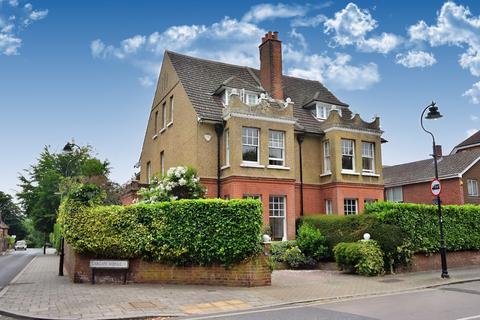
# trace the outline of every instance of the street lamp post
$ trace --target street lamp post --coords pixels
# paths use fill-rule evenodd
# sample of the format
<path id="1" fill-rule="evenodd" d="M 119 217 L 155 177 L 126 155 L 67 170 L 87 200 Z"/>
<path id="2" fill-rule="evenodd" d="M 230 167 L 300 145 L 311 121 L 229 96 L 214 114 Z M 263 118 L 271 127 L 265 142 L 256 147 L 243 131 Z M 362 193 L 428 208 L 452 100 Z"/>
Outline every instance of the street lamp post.
<path id="1" fill-rule="evenodd" d="M 425 119 L 431 119 L 433 120 L 441 118 L 442 116 L 439 112 L 435 102 L 432 101 L 423 111 L 420 118 L 420 122 L 422 129 L 432 137 L 433 145 L 433 151 L 432 155 L 434 160 L 435 178 L 438 182 L 438 168 L 436 146 L 435 138 L 432 132 L 425 129 L 423 122 L 424 115 L 427 109 L 429 110 L 428 114 L 426 115 Z M 442 271 L 441 276 L 443 278 L 449 278 L 447 267 L 446 249 L 444 236 L 442 211 L 440 194 L 436 195 L 436 199 L 438 210 L 438 217 L 440 233 L 440 250 Z"/>
<path id="2" fill-rule="evenodd" d="M 59 270 L 58 275 L 60 276 L 64 276 L 64 271 L 63 273 L 64 265 L 64 261 L 65 251 L 64 253 L 65 244 L 63 235 L 61 235 L 60 253 Z M 73 152 L 73 148 L 75 147 L 79 149 L 80 149 L 80 147 L 74 143 L 66 142 L 68 143 L 64 146 L 63 151 L 65 153 L 69 153 Z M 67 177 L 68 176 L 69 172 L 66 172 Z"/>

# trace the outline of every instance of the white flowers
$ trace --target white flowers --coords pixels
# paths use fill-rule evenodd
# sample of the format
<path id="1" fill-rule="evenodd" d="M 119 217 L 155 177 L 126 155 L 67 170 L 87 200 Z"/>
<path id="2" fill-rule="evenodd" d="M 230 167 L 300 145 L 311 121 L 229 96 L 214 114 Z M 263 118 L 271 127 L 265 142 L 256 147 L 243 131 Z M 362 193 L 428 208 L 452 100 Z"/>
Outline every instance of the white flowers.
<path id="1" fill-rule="evenodd" d="M 203 186 L 199 183 L 200 179 L 196 174 L 195 170 L 182 166 L 177 167 L 172 167 L 167 170 L 167 174 L 160 179 L 153 177 L 151 185 L 147 188 L 142 188 L 139 193 L 143 198 L 142 202 L 146 203 L 166 201 L 173 201 L 179 199 L 192 199 L 201 198 L 204 196 L 205 190 Z"/>

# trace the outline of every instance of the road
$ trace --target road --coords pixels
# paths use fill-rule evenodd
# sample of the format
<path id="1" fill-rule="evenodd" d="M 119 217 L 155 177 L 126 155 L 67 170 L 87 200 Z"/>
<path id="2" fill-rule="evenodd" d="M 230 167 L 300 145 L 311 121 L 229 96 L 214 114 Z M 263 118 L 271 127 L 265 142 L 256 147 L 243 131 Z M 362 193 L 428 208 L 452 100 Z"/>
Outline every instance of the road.
<path id="1" fill-rule="evenodd" d="M 43 254 L 43 250 L 34 248 L 23 251 L 12 251 L 3 256 L 0 255 L 0 290 L 7 286 L 14 277 L 32 260 L 35 255 Z"/>
<path id="2" fill-rule="evenodd" d="M 450 320 L 469 320 L 480 319 L 480 282 L 470 282 L 405 293 L 346 300 L 338 302 L 308 304 L 231 313 L 225 314 L 185 318 L 190 320 L 197 319 L 254 320 L 258 319 L 267 320 L 361 320 L 386 319 L 393 320 L 417 320 L 421 319 Z"/>

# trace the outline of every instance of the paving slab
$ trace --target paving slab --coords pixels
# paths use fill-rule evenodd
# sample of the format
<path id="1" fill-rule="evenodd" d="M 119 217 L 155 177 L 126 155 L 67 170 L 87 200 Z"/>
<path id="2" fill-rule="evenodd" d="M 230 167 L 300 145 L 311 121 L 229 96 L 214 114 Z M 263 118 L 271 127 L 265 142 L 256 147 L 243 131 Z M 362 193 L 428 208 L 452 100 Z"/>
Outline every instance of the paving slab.
<path id="1" fill-rule="evenodd" d="M 110 319 L 181 316 L 233 311 L 277 305 L 311 301 L 342 299 L 355 296 L 376 295 L 412 290 L 466 281 L 480 280 L 480 267 L 450 269 L 451 279 L 441 279 L 439 271 L 410 273 L 377 277 L 364 277 L 325 270 L 312 270 L 294 271 L 290 270 L 274 271 L 272 275 L 272 286 L 266 287 L 243 288 L 185 285 L 137 284 L 118 285 L 114 284 L 73 284 L 67 276 L 58 277 L 58 257 L 54 255 L 37 256 L 13 282 L 0 293 L 0 314 L 8 317 L 13 315 L 41 319 Z"/>

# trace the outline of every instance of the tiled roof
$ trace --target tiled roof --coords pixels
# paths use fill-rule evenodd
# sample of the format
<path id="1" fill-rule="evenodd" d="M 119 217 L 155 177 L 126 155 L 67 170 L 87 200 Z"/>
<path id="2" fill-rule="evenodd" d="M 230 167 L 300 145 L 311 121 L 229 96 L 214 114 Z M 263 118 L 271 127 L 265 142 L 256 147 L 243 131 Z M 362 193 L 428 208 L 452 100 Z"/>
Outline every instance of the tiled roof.
<path id="1" fill-rule="evenodd" d="M 454 148 L 454 149 L 464 147 L 475 144 L 480 144 L 480 131 L 477 131 L 476 133 L 470 136 L 470 137 L 463 141 Z"/>
<path id="2" fill-rule="evenodd" d="M 221 99 L 213 94 L 220 86 L 226 82 L 245 83 L 249 84 L 249 88 L 256 88 L 261 87 L 259 80 L 260 71 L 252 68 L 201 59 L 180 54 L 169 51 L 165 51 L 174 67 L 199 117 L 210 120 L 217 121 L 222 121 L 222 104 Z M 303 128 L 308 132 L 321 133 L 320 124 L 311 114 L 311 111 L 301 107 L 306 103 L 315 99 L 324 102 L 347 107 L 349 106 L 339 100 L 327 89 L 320 82 L 287 76 L 283 76 L 284 98 L 290 97 L 294 103 L 294 115 L 298 120 L 299 128 Z"/>
<path id="3" fill-rule="evenodd" d="M 386 187 L 404 185 L 422 182 L 432 180 L 434 177 L 434 166 L 433 159 L 429 159 L 392 166 L 383 166 L 384 183 Z M 439 177 L 440 179 L 449 177 L 460 174 L 464 171 L 478 159 L 480 158 L 480 151 L 468 151 L 445 156 L 438 160 L 438 165 Z"/>

